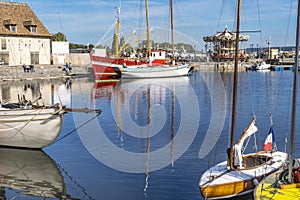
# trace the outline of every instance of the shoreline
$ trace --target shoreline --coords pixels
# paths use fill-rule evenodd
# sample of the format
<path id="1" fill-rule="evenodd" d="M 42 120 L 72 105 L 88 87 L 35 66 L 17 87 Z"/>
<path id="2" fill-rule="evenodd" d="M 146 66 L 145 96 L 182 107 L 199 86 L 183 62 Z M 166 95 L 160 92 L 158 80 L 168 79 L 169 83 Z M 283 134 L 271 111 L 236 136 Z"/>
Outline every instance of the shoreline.
<path id="1" fill-rule="evenodd" d="M 69 74 L 66 73 L 64 65 L 34 65 L 34 69 L 32 70 L 27 69 L 25 72 L 22 66 L 11 66 L 1 65 L 0 68 L 0 81 L 16 81 L 35 80 L 58 79 L 75 78 L 81 76 L 93 76 L 92 72 L 91 67 L 87 66 L 77 67 L 79 66 L 72 66 L 72 69 Z"/>
<path id="2" fill-rule="evenodd" d="M 72 66 L 72 69 L 68 75 L 65 70 L 65 65 L 34 65 L 34 71 L 29 70 L 25 72 L 21 65 L 17 66 L 0 65 L 0 81 L 19 81 L 42 80 L 49 80 L 73 78 L 88 77 L 94 77 L 93 70 L 91 65 L 81 66 Z M 190 66 L 194 67 L 195 72 L 232 72 L 234 68 L 234 62 L 191 62 Z M 241 62 L 239 66 L 239 71 L 246 71 L 246 66 L 253 65 L 254 62 Z"/>

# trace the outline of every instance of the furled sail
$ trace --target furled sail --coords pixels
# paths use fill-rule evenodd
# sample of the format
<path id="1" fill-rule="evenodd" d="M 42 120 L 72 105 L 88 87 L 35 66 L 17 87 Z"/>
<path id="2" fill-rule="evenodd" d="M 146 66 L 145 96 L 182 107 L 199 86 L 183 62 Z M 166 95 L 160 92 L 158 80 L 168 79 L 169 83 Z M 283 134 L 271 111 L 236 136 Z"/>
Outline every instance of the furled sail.
<path id="1" fill-rule="evenodd" d="M 241 150 L 243 146 L 244 141 L 253 134 L 258 131 L 258 129 L 255 125 L 255 122 L 256 118 L 253 118 L 249 125 L 248 126 L 244 131 L 242 135 L 236 144 L 235 143 L 234 150 L 234 165 L 239 167 L 242 168 L 242 154 Z"/>

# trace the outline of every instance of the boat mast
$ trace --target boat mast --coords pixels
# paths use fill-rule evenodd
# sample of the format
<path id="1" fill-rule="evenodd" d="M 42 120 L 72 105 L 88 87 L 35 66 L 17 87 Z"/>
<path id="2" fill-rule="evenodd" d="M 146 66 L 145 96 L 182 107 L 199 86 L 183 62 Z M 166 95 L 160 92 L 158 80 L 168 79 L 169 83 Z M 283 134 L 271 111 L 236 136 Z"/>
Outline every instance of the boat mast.
<path id="1" fill-rule="evenodd" d="M 233 157 L 234 139 L 235 124 L 236 112 L 236 101 L 237 91 L 238 67 L 238 56 L 239 42 L 239 38 L 240 20 L 241 6 L 242 0 L 238 0 L 237 19 L 236 31 L 235 50 L 235 54 L 234 73 L 234 77 L 233 92 L 232 111 L 231 133 L 230 155 L 229 158 L 230 165 L 230 170 L 234 169 L 233 168 Z"/>
<path id="2" fill-rule="evenodd" d="M 119 34 L 120 18 L 120 9 L 121 8 L 117 7 L 116 6 L 117 12 L 116 19 L 117 17 L 116 23 L 115 38 L 115 58 L 118 58 L 119 56 L 119 44 L 118 40 L 119 38 Z"/>
<path id="3" fill-rule="evenodd" d="M 150 36 L 150 32 L 149 17 L 148 4 L 148 0 L 145 0 L 146 14 L 146 19 L 147 35 L 147 57 L 150 57 L 151 53 L 151 45 Z"/>
<path id="4" fill-rule="evenodd" d="M 300 0 L 298 0 L 297 24 L 296 37 L 296 45 L 295 58 L 294 71 L 293 90 L 293 98 L 291 123 L 290 142 L 289 168 L 288 177 L 289 182 L 292 183 L 292 175 L 293 159 L 294 135 L 296 123 L 296 109 L 297 93 L 298 75 L 299 57 L 298 59 L 299 53 L 299 42 L 300 22 L 299 18 L 300 10 Z"/>
<path id="5" fill-rule="evenodd" d="M 175 52 L 174 41 L 174 25 L 173 10 L 173 2 L 174 1 L 170 0 L 170 14 L 171 26 L 172 42 L 172 56 L 171 60 L 173 61 L 175 58 L 175 54 L 174 50 Z M 172 61 L 171 65 L 173 63 Z"/>

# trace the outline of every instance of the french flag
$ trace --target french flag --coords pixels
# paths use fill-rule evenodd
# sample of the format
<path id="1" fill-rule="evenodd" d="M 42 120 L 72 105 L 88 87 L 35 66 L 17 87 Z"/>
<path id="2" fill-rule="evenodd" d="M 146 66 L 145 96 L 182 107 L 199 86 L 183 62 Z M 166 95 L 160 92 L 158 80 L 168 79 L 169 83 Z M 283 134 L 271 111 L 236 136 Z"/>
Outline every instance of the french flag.
<path id="1" fill-rule="evenodd" d="M 267 136 L 264 143 L 264 150 L 265 152 L 272 151 L 273 147 L 273 144 L 275 141 L 273 127 L 271 127 Z"/>

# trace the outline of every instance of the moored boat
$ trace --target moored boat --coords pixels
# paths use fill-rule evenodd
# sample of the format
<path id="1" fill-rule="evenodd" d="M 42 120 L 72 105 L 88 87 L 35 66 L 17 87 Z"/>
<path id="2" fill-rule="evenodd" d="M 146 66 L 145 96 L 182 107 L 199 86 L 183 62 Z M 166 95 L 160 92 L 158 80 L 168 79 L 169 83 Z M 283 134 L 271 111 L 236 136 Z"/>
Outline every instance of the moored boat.
<path id="1" fill-rule="evenodd" d="M 298 80 L 299 57 L 295 56 L 294 72 L 293 85 L 293 93 L 291 121 L 290 136 L 290 140 L 289 161 L 287 169 L 286 169 L 281 172 L 277 174 L 272 174 L 271 176 L 267 176 L 255 189 L 254 194 L 255 199 L 292 199 L 296 200 L 300 198 L 300 159 L 294 159 L 294 146 L 296 127 L 297 96 Z M 296 51 L 295 55 L 299 55 L 299 48 L 300 26 L 300 22 L 299 18 L 300 14 L 300 0 L 298 0 L 297 20 L 296 37 Z"/>
<path id="2" fill-rule="evenodd" d="M 99 114 L 102 112 L 99 110 L 81 109 L 72 108 L 68 108 L 64 107 L 60 104 L 51 105 L 49 106 L 33 104 L 31 101 L 27 101 L 23 95 L 23 98 L 18 98 L 20 99 L 19 103 L 7 103 L 1 104 L 0 113 L 0 146 L 12 147 L 21 148 L 40 149 L 50 145 L 54 142 L 60 133 L 63 123 L 63 115 L 68 112 L 94 112 Z"/>
<path id="3" fill-rule="evenodd" d="M 119 50 L 118 37 L 119 33 L 118 32 L 120 24 L 120 10 L 118 7 L 117 12 L 116 28 L 115 39 L 115 53 L 114 57 L 110 57 L 110 54 L 104 49 L 94 49 L 90 54 L 91 59 L 96 79 L 107 78 L 121 78 L 162 78 L 182 76 L 188 75 L 189 73 L 193 71 L 193 67 L 190 68 L 188 64 L 177 63 L 175 64 L 174 35 L 174 25 L 172 24 L 172 52 L 169 59 L 165 50 L 157 49 L 152 49 L 150 45 L 150 29 L 148 15 L 148 0 L 145 1 L 146 13 L 147 35 L 147 49 L 142 55 L 133 56 L 119 55 Z M 173 21 L 173 15 L 172 0 L 170 0 L 171 24 Z M 97 51 L 102 53 L 101 55 L 97 55 Z"/>
<path id="4" fill-rule="evenodd" d="M 248 69 L 253 70 L 269 70 L 271 67 L 271 65 L 266 63 L 265 61 L 261 61 L 259 62 L 258 62 L 249 67 L 248 68 Z"/>
<path id="5" fill-rule="evenodd" d="M 270 152 L 261 151 L 253 153 L 242 155 L 241 150 L 242 146 L 246 138 L 250 137 L 257 129 L 254 123 L 255 121 L 255 117 L 248 127 L 244 132 L 239 141 L 234 146 L 234 156 L 235 154 L 234 163 L 235 163 L 233 168 L 229 170 L 229 162 L 227 161 L 222 162 L 212 167 L 205 172 L 202 176 L 199 183 L 200 191 L 202 195 L 205 199 L 218 199 L 229 198 L 246 194 L 252 192 L 259 181 L 263 179 L 267 175 L 271 174 L 284 166 L 285 162 L 287 159 L 287 154 L 283 152 L 275 151 L 268 151 Z"/>
<path id="6" fill-rule="evenodd" d="M 232 104 L 230 145 L 227 150 L 228 160 L 222 162 L 206 170 L 199 181 L 199 188 L 202 196 L 206 199 L 218 199 L 229 198 L 244 195 L 253 191 L 255 187 L 263 177 L 272 173 L 283 167 L 287 158 L 287 153 L 272 150 L 272 142 L 268 143 L 268 148 L 264 149 L 266 151 L 260 151 L 248 154 L 243 154 L 242 150 L 244 141 L 252 135 L 257 132 L 258 129 L 255 125 L 256 118 L 254 117 L 237 142 L 234 143 L 236 117 L 237 99 L 238 73 L 238 57 L 239 31 L 241 7 L 241 0 L 238 0 L 237 8 L 237 22 L 235 48 L 234 80 L 233 85 Z M 273 133 L 272 123 L 267 139 L 272 139 Z"/>
<path id="7" fill-rule="evenodd" d="M 58 136 L 61 130 L 63 122 L 63 114 L 65 113 L 61 105 L 57 104 L 57 105 L 46 107 L 41 107 L 36 109 L 32 108 L 8 108 L 4 104 L 0 110 L 0 145 L 5 146 L 27 148 L 42 148 L 47 146 L 53 143 Z"/>
<path id="8" fill-rule="evenodd" d="M 287 179 L 288 175 L 288 169 L 283 169 L 285 170 L 280 170 L 269 175 L 264 178 L 256 187 L 253 193 L 254 199 L 261 200 L 274 199 L 274 200 L 278 199 L 279 200 L 283 199 L 290 200 L 296 200 L 300 198 L 300 182 L 296 182 L 294 179 L 293 183 L 289 183 Z M 298 176 L 297 181 L 299 181 L 300 181 L 299 176 L 300 172 L 299 163 L 299 159 L 295 159 L 295 164 L 298 160 L 298 164 L 293 166 L 293 172 L 294 174 L 297 170 Z"/>

